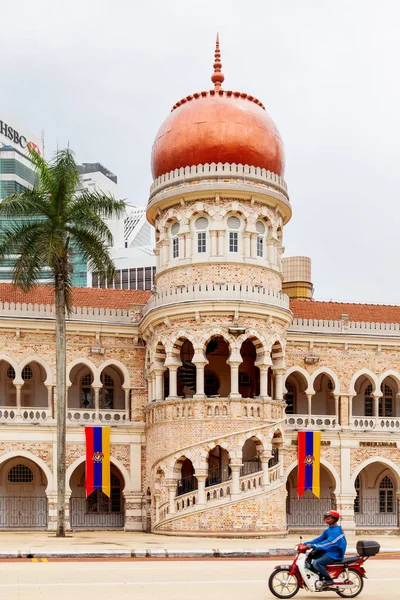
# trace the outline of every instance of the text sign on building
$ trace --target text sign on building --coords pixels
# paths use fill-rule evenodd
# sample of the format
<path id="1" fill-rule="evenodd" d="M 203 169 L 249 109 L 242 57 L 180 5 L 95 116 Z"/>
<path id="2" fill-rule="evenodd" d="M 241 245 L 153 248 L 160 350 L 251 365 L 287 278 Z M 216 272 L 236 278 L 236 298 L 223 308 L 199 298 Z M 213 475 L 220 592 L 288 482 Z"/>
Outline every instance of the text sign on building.
<path id="1" fill-rule="evenodd" d="M 19 150 L 26 151 L 28 147 L 34 148 L 37 152 L 41 153 L 41 144 L 39 139 L 25 132 L 21 134 L 21 129 L 17 126 L 13 124 L 11 125 L 9 119 L 2 118 L 0 121 L 0 146 L 11 146 Z"/>

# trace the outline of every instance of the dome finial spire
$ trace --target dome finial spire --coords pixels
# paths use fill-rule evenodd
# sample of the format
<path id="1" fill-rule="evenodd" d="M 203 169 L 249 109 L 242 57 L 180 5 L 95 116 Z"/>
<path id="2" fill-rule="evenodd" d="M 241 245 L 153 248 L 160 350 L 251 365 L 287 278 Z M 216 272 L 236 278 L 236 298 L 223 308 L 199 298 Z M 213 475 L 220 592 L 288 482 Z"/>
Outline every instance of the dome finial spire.
<path id="1" fill-rule="evenodd" d="M 221 60 L 221 53 L 219 47 L 219 37 L 218 32 L 216 38 L 215 56 L 215 60 L 213 65 L 214 69 L 214 73 L 212 75 L 211 79 L 214 84 L 214 89 L 217 90 L 221 89 L 222 85 L 221 85 L 224 80 L 224 76 L 221 70 L 222 65 Z"/>

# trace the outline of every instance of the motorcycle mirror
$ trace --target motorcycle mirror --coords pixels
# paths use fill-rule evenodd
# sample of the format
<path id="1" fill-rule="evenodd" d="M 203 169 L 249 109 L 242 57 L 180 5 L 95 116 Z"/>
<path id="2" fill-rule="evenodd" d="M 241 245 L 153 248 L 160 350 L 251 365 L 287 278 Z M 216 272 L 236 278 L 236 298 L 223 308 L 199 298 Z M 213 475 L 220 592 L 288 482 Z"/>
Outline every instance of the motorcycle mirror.
<path id="1" fill-rule="evenodd" d="M 304 538 L 300 535 L 299 538 L 301 540 Z"/>

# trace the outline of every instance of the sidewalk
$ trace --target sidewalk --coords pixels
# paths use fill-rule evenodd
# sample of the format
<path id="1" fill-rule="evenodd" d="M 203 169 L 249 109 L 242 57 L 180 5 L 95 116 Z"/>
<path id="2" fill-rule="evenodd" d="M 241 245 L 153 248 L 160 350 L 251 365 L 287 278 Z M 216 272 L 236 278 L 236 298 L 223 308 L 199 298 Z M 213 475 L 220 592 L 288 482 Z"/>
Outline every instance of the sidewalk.
<path id="1" fill-rule="evenodd" d="M 299 535 L 290 535 L 284 538 L 245 539 L 192 537 L 181 537 L 117 531 L 86 531 L 70 533 L 64 538 L 56 538 L 53 532 L 27 532 L 11 531 L 9 532 L 0 532 L 0 558 L 25 557 L 131 557 L 188 557 L 203 558 L 216 556 L 227 557 L 254 557 L 281 556 L 294 554 L 294 546 L 300 542 Z M 381 544 L 381 552 L 400 552 L 400 536 L 368 535 L 363 536 L 347 535 L 348 546 L 347 553 L 355 553 L 356 543 L 359 539 L 373 539 Z"/>

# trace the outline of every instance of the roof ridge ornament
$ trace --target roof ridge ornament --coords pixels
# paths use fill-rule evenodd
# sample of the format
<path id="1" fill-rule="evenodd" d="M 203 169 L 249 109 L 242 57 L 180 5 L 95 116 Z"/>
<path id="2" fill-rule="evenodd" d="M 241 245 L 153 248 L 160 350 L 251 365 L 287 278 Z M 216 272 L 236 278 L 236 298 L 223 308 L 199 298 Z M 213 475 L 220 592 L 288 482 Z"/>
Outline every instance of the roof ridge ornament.
<path id="1" fill-rule="evenodd" d="M 222 66 L 221 59 L 221 54 L 219 46 L 219 34 L 217 33 L 216 39 L 215 56 L 215 60 L 213 65 L 214 69 L 214 73 L 212 74 L 211 79 L 214 84 L 214 90 L 218 90 L 222 89 L 222 84 L 225 78 L 221 70 Z"/>

